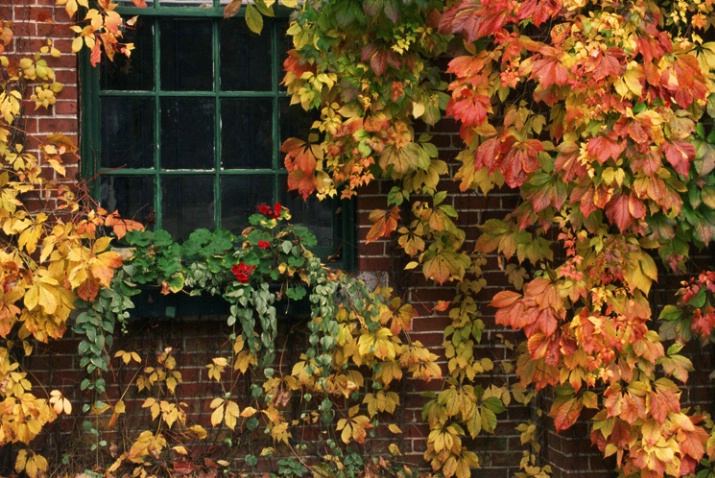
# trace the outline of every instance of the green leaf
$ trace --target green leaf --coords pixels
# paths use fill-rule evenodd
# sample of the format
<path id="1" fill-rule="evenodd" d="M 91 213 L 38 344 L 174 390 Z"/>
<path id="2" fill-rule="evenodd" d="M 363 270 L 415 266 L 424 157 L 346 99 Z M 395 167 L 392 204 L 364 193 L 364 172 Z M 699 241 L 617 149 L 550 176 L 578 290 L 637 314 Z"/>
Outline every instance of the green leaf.
<path id="1" fill-rule="evenodd" d="M 245 18 L 247 25 L 251 31 L 257 34 L 260 34 L 263 28 L 263 17 L 256 7 L 249 3 L 246 7 Z"/>
<path id="2" fill-rule="evenodd" d="M 659 320 L 670 321 L 676 321 L 681 319 L 683 315 L 683 310 L 678 307 L 674 305 L 669 304 L 664 307 L 659 316 Z"/>

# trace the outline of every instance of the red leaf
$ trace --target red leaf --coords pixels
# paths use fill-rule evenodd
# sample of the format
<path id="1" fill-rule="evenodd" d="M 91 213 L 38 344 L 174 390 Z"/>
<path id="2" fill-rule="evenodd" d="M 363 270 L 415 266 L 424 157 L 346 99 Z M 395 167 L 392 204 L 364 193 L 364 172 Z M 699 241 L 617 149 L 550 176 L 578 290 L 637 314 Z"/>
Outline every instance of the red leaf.
<path id="1" fill-rule="evenodd" d="M 502 28 L 508 21 L 512 20 L 511 9 L 506 1 L 500 0 L 463 0 L 456 6 L 451 8 L 445 12 L 440 20 L 439 28 L 442 33 L 462 34 L 471 43 L 482 37 L 492 35 Z"/>
<path id="2" fill-rule="evenodd" d="M 483 69 L 485 64 L 486 52 L 483 52 L 475 56 L 460 56 L 456 57 L 449 62 L 447 72 L 450 73 L 454 73 L 459 78 L 471 78 L 480 74 Z"/>
<path id="3" fill-rule="evenodd" d="M 715 326 L 715 312 L 712 307 L 706 307 L 703 309 L 696 309 L 693 313 L 693 318 L 691 324 L 691 329 L 694 333 L 699 334 L 702 338 L 706 338 L 710 336 Z"/>
<path id="4" fill-rule="evenodd" d="M 646 417 L 646 407 L 645 398 L 630 392 L 622 396 L 622 410 L 620 416 L 620 418 L 630 424 L 636 423 L 635 421 Z"/>
<path id="5" fill-rule="evenodd" d="M 550 54 L 545 54 L 539 59 L 534 62 L 532 69 L 531 79 L 537 79 L 544 89 L 546 89 L 553 85 L 562 86 L 568 84 L 568 71 L 564 66 L 560 64 L 556 49 L 552 48 L 544 48 L 544 50 Z"/>
<path id="6" fill-rule="evenodd" d="M 559 364 L 561 356 L 560 351 L 560 337 L 555 335 L 547 336 L 542 333 L 536 333 L 528 339 L 528 349 L 532 359 L 535 360 L 544 359 L 544 361 L 547 365 L 555 367 Z"/>
<path id="7" fill-rule="evenodd" d="M 446 108 L 446 115 L 452 117 L 468 126 L 479 126 L 486 120 L 487 116 L 492 110 L 491 100 L 488 96 L 477 93 L 470 89 L 465 87 L 454 93 L 453 97 L 449 102 Z"/>
<path id="8" fill-rule="evenodd" d="M 289 190 L 297 190 L 301 195 L 305 199 L 316 189 L 316 179 L 314 175 L 317 163 L 313 148 L 310 144 L 296 138 L 288 138 L 282 145 L 280 150 L 287 154 L 284 161 L 288 174 L 287 182 Z"/>
<path id="9" fill-rule="evenodd" d="M 550 18 L 555 16 L 561 11 L 562 3 L 560 0 L 525 0 L 519 7 L 517 10 L 517 15 L 519 20 L 523 20 L 530 17 L 535 26 L 538 27 Z"/>
<path id="10" fill-rule="evenodd" d="M 132 2 L 136 7 L 141 8 L 146 8 L 147 6 L 147 4 L 145 0 L 132 0 Z M 239 0 L 239 4 L 240 2 L 240 0 Z"/>
<path id="11" fill-rule="evenodd" d="M 635 54 L 640 53 L 643 57 L 645 63 L 651 63 L 654 59 L 658 60 L 663 57 L 666 52 L 672 52 L 672 43 L 668 34 L 663 31 L 659 31 L 657 26 L 652 23 L 646 23 L 643 33 L 636 36 L 636 49 Z"/>
<path id="12" fill-rule="evenodd" d="M 688 176 L 690 162 L 695 159 L 695 155 L 696 151 L 694 146 L 689 143 L 681 141 L 672 142 L 668 141 L 661 144 L 661 149 L 665 155 L 668 161 L 678 173 L 686 177 Z"/>
<path id="13" fill-rule="evenodd" d="M 690 431 L 682 429 L 678 431 L 678 441 L 680 445 L 680 451 L 685 455 L 692 457 L 695 461 L 699 462 L 704 455 L 705 451 L 704 445 L 708 440 L 709 437 L 706 431 L 700 427 L 695 427 L 694 430 Z"/>
<path id="14" fill-rule="evenodd" d="M 556 149 L 558 153 L 554 163 L 554 171 L 564 171 L 563 179 L 565 182 L 569 182 L 576 178 L 584 177 L 587 171 L 585 166 L 578 160 L 580 150 L 578 145 L 574 142 L 562 142 Z"/>
<path id="15" fill-rule="evenodd" d="M 397 56 L 390 50 L 381 50 L 373 43 L 364 46 L 361 52 L 361 61 L 370 63 L 370 67 L 377 76 L 382 76 L 386 71 L 388 65 L 397 69 L 401 67 L 401 62 Z"/>
<path id="16" fill-rule="evenodd" d="M 616 225 L 622 233 L 626 232 L 629 228 L 635 224 L 633 216 L 631 214 L 629 206 L 629 197 L 624 194 L 620 194 L 612 198 L 608 203 L 605 208 L 606 215 L 610 223 Z"/>
<path id="17" fill-rule="evenodd" d="M 617 160 L 623 150 L 623 147 L 609 137 L 601 135 L 592 138 L 588 141 L 586 149 L 590 156 L 597 158 L 597 159 L 601 165 L 609 159 Z"/>
<path id="18" fill-rule="evenodd" d="M 677 86 L 671 86 L 670 89 L 677 103 L 683 108 L 688 108 L 693 102 L 696 99 L 702 100 L 706 97 L 708 92 L 699 62 L 693 55 L 687 54 L 677 55 L 672 67 L 672 71 L 677 79 Z M 669 86 L 673 83 L 668 82 Z"/>
<path id="19" fill-rule="evenodd" d="M 499 163 L 498 159 L 501 151 L 502 145 L 501 139 L 497 137 L 493 137 L 480 144 L 475 155 L 475 170 L 480 169 L 483 167 L 487 167 L 490 173 L 497 169 L 499 167 Z"/>
<path id="20" fill-rule="evenodd" d="M 542 166 L 538 160 L 538 153 L 544 151 L 544 147 L 540 140 L 531 139 L 531 140 L 515 142 L 510 150 L 504 157 L 501 169 L 505 177 L 506 183 L 511 187 L 516 188 L 521 186 L 526 180 L 527 174 L 537 170 Z"/>
<path id="21" fill-rule="evenodd" d="M 289 172 L 287 178 L 287 182 L 288 190 L 293 191 L 298 191 L 298 192 L 304 200 L 308 198 L 313 191 L 315 190 L 317 181 L 313 174 L 306 174 L 303 170 L 297 169 L 296 170 Z"/>
<path id="22" fill-rule="evenodd" d="M 603 80 L 604 78 L 611 77 L 619 77 L 625 69 L 625 65 L 621 63 L 625 57 L 624 52 L 620 49 L 616 47 L 611 47 L 604 51 L 599 51 L 596 57 L 589 57 L 588 65 L 591 76 L 597 81 Z"/>
<path id="23" fill-rule="evenodd" d="M 680 411 L 680 395 L 676 386 L 673 384 L 674 389 L 667 387 L 656 385 L 656 390 L 649 394 L 650 408 L 650 413 L 657 422 L 662 425 L 666 420 L 669 412 L 676 412 Z"/>

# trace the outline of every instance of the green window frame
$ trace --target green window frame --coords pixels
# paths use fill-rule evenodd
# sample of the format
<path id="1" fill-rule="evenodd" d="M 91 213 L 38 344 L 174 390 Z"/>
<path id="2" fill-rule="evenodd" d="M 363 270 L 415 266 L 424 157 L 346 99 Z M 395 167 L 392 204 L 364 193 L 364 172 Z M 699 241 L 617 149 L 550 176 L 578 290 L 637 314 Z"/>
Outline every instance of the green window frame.
<path id="1" fill-rule="evenodd" d="M 247 29 L 241 11 L 236 18 L 223 19 L 223 4 L 215 0 L 208 6 L 176 0 L 156 0 L 145 9 L 121 6 L 119 10 L 127 19 L 137 15 L 137 24 L 124 33 L 137 47 L 129 60 L 121 57 L 101 68 L 91 68 L 86 53 L 81 60 L 82 119 L 81 123 L 82 173 L 101 205 L 158 228 L 165 228 L 182 240 L 196 227 L 226 228 L 238 233 L 258 204 L 280 202 L 290 208 L 295 221 L 311 227 L 319 238 L 318 254 L 349 270 L 355 266 L 355 213 L 352 201 L 334 201 L 326 207 L 313 198 L 307 205 L 286 190 L 286 177 L 280 145 L 287 136 L 306 134 L 313 119 L 298 107 L 288 107 L 289 100 L 280 86 L 283 56 L 288 47 L 285 35 L 286 19 L 266 19 L 262 35 L 254 37 Z"/>

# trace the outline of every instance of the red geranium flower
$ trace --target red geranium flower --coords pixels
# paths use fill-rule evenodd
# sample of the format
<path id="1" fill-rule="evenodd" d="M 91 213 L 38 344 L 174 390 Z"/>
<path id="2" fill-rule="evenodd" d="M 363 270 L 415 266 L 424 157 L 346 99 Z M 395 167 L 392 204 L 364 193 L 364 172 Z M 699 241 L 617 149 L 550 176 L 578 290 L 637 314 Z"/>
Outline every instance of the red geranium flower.
<path id="1" fill-rule="evenodd" d="M 271 207 L 266 204 L 262 203 L 258 205 L 258 212 L 262 214 L 269 217 L 272 213 Z"/>
<path id="2" fill-rule="evenodd" d="M 280 217 L 283 207 L 280 203 L 276 202 L 272 208 L 266 204 L 263 203 L 259 204 L 258 209 L 259 213 L 265 216 L 270 219 L 276 219 Z"/>
<path id="3" fill-rule="evenodd" d="M 234 274 L 238 282 L 243 283 L 248 283 L 250 275 L 253 273 L 256 268 L 256 265 L 250 266 L 244 263 L 240 263 L 234 265 L 231 270 Z"/>
<path id="4" fill-rule="evenodd" d="M 258 243 L 259 248 L 265 250 L 265 249 L 269 249 L 271 246 L 270 242 L 262 240 L 259 240 Z"/>

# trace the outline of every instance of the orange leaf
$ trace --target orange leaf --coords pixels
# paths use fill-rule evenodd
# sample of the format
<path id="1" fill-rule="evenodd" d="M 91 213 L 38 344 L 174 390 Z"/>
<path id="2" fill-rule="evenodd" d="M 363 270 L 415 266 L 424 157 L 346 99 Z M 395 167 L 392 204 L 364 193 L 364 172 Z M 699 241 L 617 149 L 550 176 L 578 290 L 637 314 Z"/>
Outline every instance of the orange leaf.
<path id="1" fill-rule="evenodd" d="M 373 210 L 369 216 L 369 220 L 374 223 L 366 237 L 366 243 L 369 243 L 381 238 L 389 236 L 397 227 L 400 216 L 399 207 L 395 206 L 390 210 Z"/>
<path id="2" fill-rule="evenodd" d="M 224 18 L 229 18 L 234 16 L 238 14 L 242 5 L 242 0 L 233 0 L 228 4 L 227 4 L 224 10 L 223 14 Z"/>
<path id="3" fill-rule="evenodd" d="M 563 402 L 557 398 L 554 402 L 549 413 L 554 419 L 555 428 L 557 432 L 570 428 L 578 419 L 583 408 L 582 400 L 576 398 L 572 398 Z"/>

